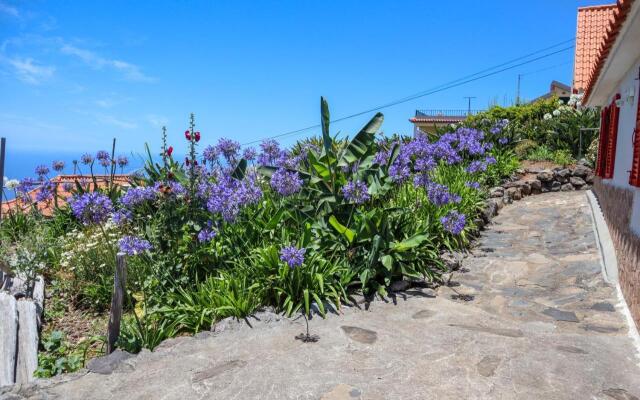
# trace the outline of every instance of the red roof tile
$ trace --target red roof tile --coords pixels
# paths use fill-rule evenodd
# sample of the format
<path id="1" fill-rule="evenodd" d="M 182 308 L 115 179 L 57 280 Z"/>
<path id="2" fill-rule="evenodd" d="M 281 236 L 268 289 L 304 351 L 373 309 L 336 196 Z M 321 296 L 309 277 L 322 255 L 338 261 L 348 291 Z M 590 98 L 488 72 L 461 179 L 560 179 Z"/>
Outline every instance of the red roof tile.
<path id="1" fill-rule="evenodd" d="M 584 97 L 583 102 L 587 101 L 600 75 L 601 71 L 614 44 L 617 39 L 622 26 L 626 19 L 633 3 L 636 0 L 618 0 L 614 7 L 613 15 L 608 25 L 605 36 L 599 45 L 596 59 L 591 70 L 584 86 Z"/>
<path id="2" fill-rule="evenodd" d="M 22 201 L 18 199 L 14 199 L 1 203 L 3 217 L 10 212 L 23 212 L 31 209 L 33 204 L 44 215 L 48 216 L 52 215 L 55 205 L 54 200 L 37 202 L 35 197 L 40 189 L 36 188 L 27 193 L 32 203 Z M 58 199 L 57 203 L 59 207 L 66 205 L 68 198 L 73 194 L 64 188 L 65 184 L 70 183 L 75 186 L 75 182 L 86 185 L 89 190 L 93 190 L 95 186 L 90 176 L 84 175 L 59 175 L 50 180 L 56 184 L 56 192 Z M 114 175 L 113 182 L 121 186 L 130 186 L 130 175 Z M 97 175 L 95 178 L 98 187 L 103 188 L 107 186 L 110 178 L 108 175 Z"/>
<path id="3" fill-rule="evenodd" d="M 604 39 L 607 33 L 607 29 L 614 16 L 616 4 L 587 7 L 578 8 L 576 40 L 575 50 L 574 69 L 573 87 L 574 91 L 581 91 L 585 89 L 592 70 L 597 60 L 600 46 Z"/>

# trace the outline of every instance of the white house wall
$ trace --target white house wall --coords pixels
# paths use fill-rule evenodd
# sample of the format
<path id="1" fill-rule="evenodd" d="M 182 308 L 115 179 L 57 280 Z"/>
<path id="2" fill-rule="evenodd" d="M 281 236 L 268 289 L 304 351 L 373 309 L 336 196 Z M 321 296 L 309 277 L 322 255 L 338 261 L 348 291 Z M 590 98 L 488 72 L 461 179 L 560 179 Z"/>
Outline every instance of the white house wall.
<path id="1" fill-rule="evenodd" d="M 616 154 L 613 179 L 603 180 L 603 183 L 611 185 L 634 192 L 634 197 L 632 214 L 630 224 L 631 230 L 640 236 L 640 188 L 629 185 L 629 179 L 632 162 L 633 152 L 633 137 L 636 121 L 636 116 L 640 94 L 639 82 L 638 78 L 640 66 L 640 58 L 626 73 L 616 89 L 609 96 L 608 102 L 611 102 L 615 95 L 619 93 L 621 97 L 616 150 Z M 628 97 L 630 93 L 633 93 L 633 98 Z"/>

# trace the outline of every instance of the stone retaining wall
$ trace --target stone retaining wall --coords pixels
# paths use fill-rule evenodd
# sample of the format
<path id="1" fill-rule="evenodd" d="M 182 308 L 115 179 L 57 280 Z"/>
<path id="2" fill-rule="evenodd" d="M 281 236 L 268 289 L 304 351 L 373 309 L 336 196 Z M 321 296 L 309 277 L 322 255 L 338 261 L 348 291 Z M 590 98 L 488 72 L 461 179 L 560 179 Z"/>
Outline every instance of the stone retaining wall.
<path id="1" fill-rule="evenodd" d="M 640 326 L 640 238 L 631 231 L 630 226 L 633 198 L 633 192 L 629 190 L 612 186 L 602 182 L 600 178 L 596 178 L 593 185 L 593 190 L 599 202 L 610 232 L 616 252 L 618 267 L 619 282 L 626 301 L 637 326 Z"/>

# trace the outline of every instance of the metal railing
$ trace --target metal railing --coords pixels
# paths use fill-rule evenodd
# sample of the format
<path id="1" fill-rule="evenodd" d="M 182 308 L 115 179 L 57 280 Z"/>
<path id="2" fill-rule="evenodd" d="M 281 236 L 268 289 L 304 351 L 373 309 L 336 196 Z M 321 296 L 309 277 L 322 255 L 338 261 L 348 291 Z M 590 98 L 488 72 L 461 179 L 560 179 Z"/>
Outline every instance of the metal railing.
<path id="1" fill-rule="evenodd" d="M 440 116 L 448 117 L 463 117 L 469 115 L 475 115 L 485 110 L 474 109 L 470 110 L 466 109 L 430 109 L 426 110 L 416 110 L 415 117 L 442 117 Z"/>

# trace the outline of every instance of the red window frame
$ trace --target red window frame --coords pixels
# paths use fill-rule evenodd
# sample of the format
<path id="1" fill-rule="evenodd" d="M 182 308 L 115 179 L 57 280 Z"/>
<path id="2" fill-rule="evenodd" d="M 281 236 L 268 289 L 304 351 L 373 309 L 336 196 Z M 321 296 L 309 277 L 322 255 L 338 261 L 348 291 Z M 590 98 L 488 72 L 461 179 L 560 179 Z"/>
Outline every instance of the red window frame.
<path id="1" fill-rule="evenodd" d="M 605 166 L 606 160 L 606 150 L 607 148 L 606 143 L 608 142 L 609 126 L 610 106 L 605 106 L 601 111 L 601 120 L 599 140 L 598 152 L 596 164 L 596 169 L 595 174 L 600 177 L 604 177 Z"/>
<path id="2" fill-rule="evenodd" d="M 610 105 L 610 113 L 606 149 L 604 176 L 605 179 L 613 179 L 616 155 L 617 137 L 620 108 L 614 103 L 621 98 L 620 94 L 617 94 Z"/>

